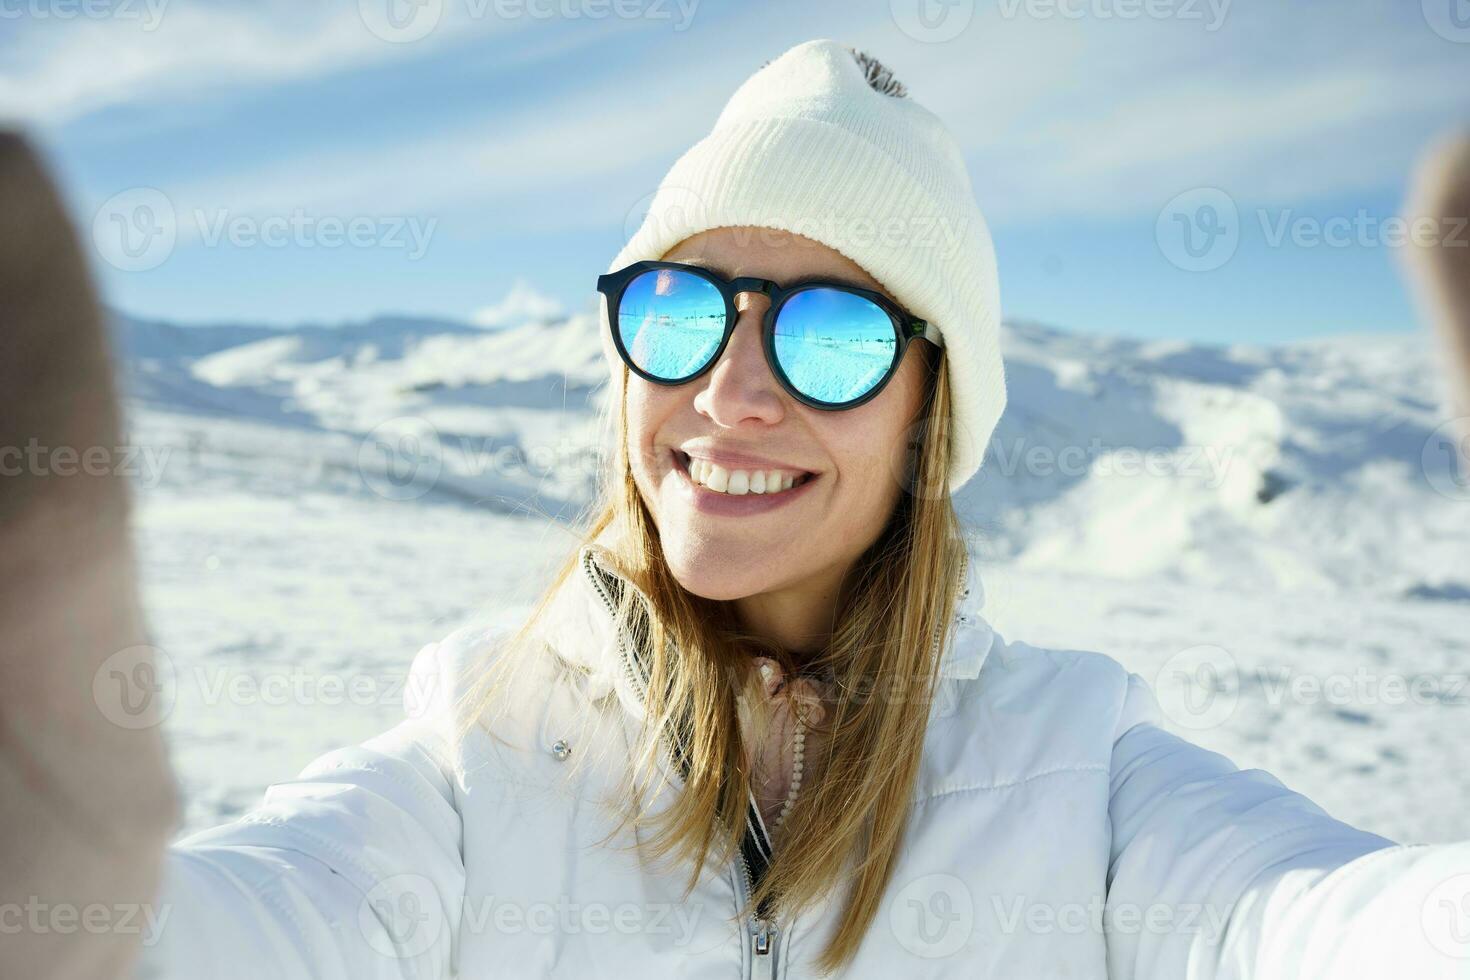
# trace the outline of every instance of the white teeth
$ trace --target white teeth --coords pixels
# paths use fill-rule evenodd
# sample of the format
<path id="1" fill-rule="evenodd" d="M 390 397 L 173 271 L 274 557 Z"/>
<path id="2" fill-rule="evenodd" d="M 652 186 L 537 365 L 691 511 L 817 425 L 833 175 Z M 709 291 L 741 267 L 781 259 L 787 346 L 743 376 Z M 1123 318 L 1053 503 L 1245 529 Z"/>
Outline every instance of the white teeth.
<path id="1" fill-rule="evenodd" d="M 799 477 L 797 473 L 779 470 L 770 471 L 727 469 L 708 461 L 689 457 L 687 467 L 691 481 L 714 491 L 735 495 L 777 493 L 792 488 Z"/>

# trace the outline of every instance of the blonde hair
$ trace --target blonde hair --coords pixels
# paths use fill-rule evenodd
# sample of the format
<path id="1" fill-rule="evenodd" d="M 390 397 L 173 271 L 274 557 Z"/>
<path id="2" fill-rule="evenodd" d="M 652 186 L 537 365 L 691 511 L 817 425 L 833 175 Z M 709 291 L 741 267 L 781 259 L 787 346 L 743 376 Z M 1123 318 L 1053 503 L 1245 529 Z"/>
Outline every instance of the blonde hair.
<path id="1" fill-rule="evenodd" d="M 877 913 L 893 872 L 908 822 L 940 660 L 948 635 L 965 555 L 963 534 L 948 491 L 950 388 L 944 351 L 925 342 L 917 345 L 928 364 L 925 394 L 911 435 L 904 490 L 878 540 L 855 563 L 847 579 L 829 644 L 800 665 L 832 679 L 835 697 L 818 729 L 825 734 L 823 758 L 808 760 L 820 778 L 806 784 L 782 826 L 783 840 L 757 887 L 737 914 L 745 917 L 765 901 L 782 918 L 846 884 L 848 891 L 839 926 L 816 964 L 826 974 L 850 962 Z M 585 543 L 612 527 L 617 570 L 634 585 L 612 603 L 619 636 L 636 637 L 647 671 L 645 721 L 618 802 L 623 815 L 609 837 L 633 821 L 647 859 L 673 858 L 690 868 L 686 899 L 707 860 L 733 861 L 745 831 L 751 774 L 736 703 L 759 689 L 746 665 L 757 650 L 794 669 L 789 654 L 740 629 L 730 604 L 700 598 L 680 586 L 664 561 L 657 529 L 635 483 L 627 457 L 625 399 L 629 373 L 624 366 L 614 408 L 616 448 L 596 500 L 581 524 Z M 534 638 L 553 598 L 577 570 L 579 546 L 560 566 L 527 622 L 494 655 L 494 664 L 478 666 L 461 735 L 480 725 L 504 689 L 491 668 L 555 652 Z M 687 774 L 671 805 L 651 817 L 644 803 L 661 787 L 655 757 L 677 741 L 684 746 Z"/>

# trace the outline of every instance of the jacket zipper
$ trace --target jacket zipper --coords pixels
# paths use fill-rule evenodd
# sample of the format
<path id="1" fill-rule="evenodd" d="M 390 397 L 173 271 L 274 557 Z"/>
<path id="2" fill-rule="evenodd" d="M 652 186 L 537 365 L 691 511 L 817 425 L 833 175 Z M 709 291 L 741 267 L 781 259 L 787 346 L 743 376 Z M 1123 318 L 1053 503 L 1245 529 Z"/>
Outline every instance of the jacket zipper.
<path id="1" fill-rule="evenodd" d="M 775 952 L 780 931 L 772 917 L 758 910 L 750 919 L 751 970 L 750 977 L 775 980 L 777 963 Z M 589 549 L 583 556 L 584 571 L 614 622 L 622 667 L 626 676 L 642 701 L 646 703 L 646 685 L 633 666 L 630 651 L 616 625 L 616 605 L 602 582 L 601 569 L 596 567 L 594 554 Z M 744 897 L 748 897 L 755 889 L 754 875 L 743 844 L 736 855 L 745 887 Z M 748 822 L 744 841 L 753 844 L 757 856 L 769 849 L 769 841 L 758 835 Z M 761 869 L 764 874 L 765 864 L 763 860 Z"/>
<path id="2" fill-rule="evenodd" d="M 751 950 L 751 968 L 750 977 L 774 980 L 777 974 L 777 958 L 775 954 L 779 933 L 777 925 L 770 917 L 757 914 L 752 919 L 752 929 L 750 934 Z M 747 897 L 754 891 L 754 883 L 750 867 L 743 851 L 738 856 L 746 887 L 745 896 Z"/>
<path id="3" fill-rule="evenodd" d="M 776 949 L 780 931 L 772 917 L 757 910 L 751 921 L 751 977 L 775 978 L 777 970 Z M 616 627 L 616 607 L 603 584 L 600 568 L 596 567 L 594 554 L 589 549 L 583 556 L 584 571 L 606 608 Z M 619 629 L 617 639 L 622 664 L 625 674 L 642 701 L 646 701 L 646 689 L 643 680 L 633 666 L 630 652 Z M 743 845 L 737 855 L 747 898 L 755 889 L 753 871 Z M 943 620 L 937 624 L 931 648 L 931 659 L 937 655 L 950 622 Z M 769 849 L 769 841 L 757 836 L 754 828 L 747 826 L 745 841 L 754 843 L 757 856 Z M 961 590 L 967 578 L 970 559 L 967 551 L 962 556 L 960 583 Z M 764 874 L 764 861 L 761 869 Z"/>

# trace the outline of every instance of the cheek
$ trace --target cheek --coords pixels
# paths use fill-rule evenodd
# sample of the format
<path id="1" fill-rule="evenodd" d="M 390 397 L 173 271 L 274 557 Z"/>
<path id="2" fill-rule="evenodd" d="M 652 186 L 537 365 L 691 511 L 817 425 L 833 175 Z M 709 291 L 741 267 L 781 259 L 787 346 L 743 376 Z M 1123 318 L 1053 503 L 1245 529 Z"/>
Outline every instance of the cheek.
<path id="1" fill-rule="evenodd" d="M 627 425 L 627 443 L 625 447 L 635 478 L 646 495 L 652 490 L 651 482 L 659 471 L 660 461 L 659 454 L 653 451 L 669 419 L 677 413 L 684 398 L 680 390 L 662 388 L 632 376 L 629 382 L 624 408 Z"/>
<path id="2" fill-rule="evenodd" d="M 923 378 L 915 359 L 910 357 L 884 392 L 872 402 L 846 413 L 836 413 L 828 423 L 827 443 L 838 462 L 845 498 L 861 508 L 865 522 L 885 521 L 909 482 L 910 442 L 917 432 L 917 416 L 922 400 Z"/>
<path id="3" fill-rule="evenodd" d="M 841 431 L 829 432 L 825 441 L 836 465 L 839 479 L 836 491 L 838 496 L 837 513 L 847 515 L 849 524 L 882 522 L 891 510 L 901 490 L 902 470 L 906 456 L 902 443 L 907 433 L 897 419 L 864 417 L 860 409 L 855 410 L 852 418 L 842 420 Z"/>

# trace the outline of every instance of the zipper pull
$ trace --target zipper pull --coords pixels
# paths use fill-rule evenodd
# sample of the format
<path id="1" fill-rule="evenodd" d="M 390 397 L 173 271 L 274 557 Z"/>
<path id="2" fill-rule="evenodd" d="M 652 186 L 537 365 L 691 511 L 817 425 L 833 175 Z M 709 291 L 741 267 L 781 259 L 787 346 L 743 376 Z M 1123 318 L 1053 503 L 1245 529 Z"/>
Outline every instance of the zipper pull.
<path id="1" fill-rule="evenodd" d="M 752 934 L 753 976 L 773 980 L 776 976 L 776 959 L 775 952 L 778 930 L 769 919 L 757 919 L 757 930 Z"/>

